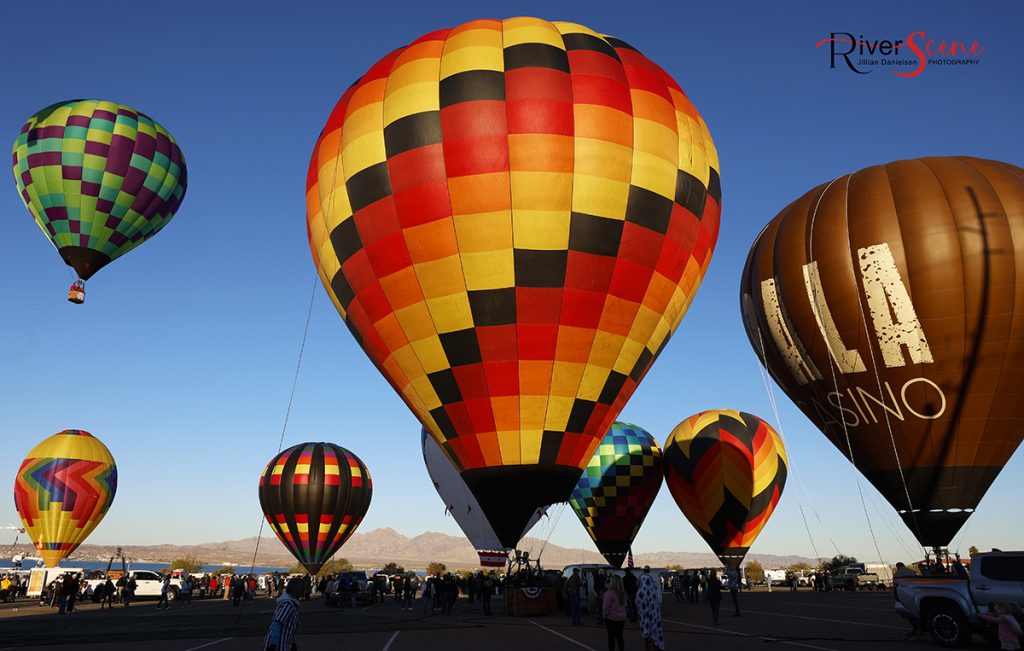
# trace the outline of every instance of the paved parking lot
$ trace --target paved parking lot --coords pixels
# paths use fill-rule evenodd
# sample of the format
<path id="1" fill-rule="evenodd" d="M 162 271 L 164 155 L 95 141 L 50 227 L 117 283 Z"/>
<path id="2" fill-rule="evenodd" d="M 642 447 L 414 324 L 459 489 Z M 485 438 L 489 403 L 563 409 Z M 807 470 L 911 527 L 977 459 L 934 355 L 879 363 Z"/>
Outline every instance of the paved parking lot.
<path id="1" fill-rule="evenodd" d="M 717 651 L 774 647 L 841 651 L 881 646 L 885 649 L 937 648 L 927 637 L 906 639 L 910 626 L 894 613 L 891 593 L 826 593 L 777 591 L 741 593 L 742 616 L 734 617 L 726 594 L 720 624 L 713 624 L 708 604 L 679 604 L 667 593 L 663 611 L 666 648 L 713 648 Z M 442 648 L 447 651 L 556 650 L 576 651 L 583 649 L 602 651 L 607 647 L 604 629 L 587 616 L 584 624 L 575 626 L 561 613 L 537 617 L 483 616 L 479 604 L 471 605 L 463 597 L 451 616 L 424 616 L 419 601 L 413 611 L 404 611 L 391 601 L 355 610 L 327 608 L 317 600 L 302 605 L 303 628 L 298 640 L 302 651 L 348 648 L 411 651 Z M 140 640 L 165 632 L 170 639 L 146 639 L 145 651 L 235 651 L 257 648 L 271 616 L 273 601 L 261 597 L 240 610 L 223 601 L 197 601 L 192 609 L 156 610 L 150 601 L 105 611 L 88 602 L 74 615 L 57 616 L 55 611 L 28 603 L 0 605 L 0 650 L 18 648 L 66 650 L 71 642 L 78 651 L 106 649 L 118 651 L 140 648 Z M 106 629 L 113 631 L 108 642 L 80 643 L 84 636 Z M 636 625 L 627 625 L 626 638 L 629 648 L 643 648 Z M 36 644 L 32 633 L 46 638 L 46 644 Z M 980 648 L 987 645 L 977 637 L 973 646 Z M 182 638 L 195 630 L 195 637 Z"/>

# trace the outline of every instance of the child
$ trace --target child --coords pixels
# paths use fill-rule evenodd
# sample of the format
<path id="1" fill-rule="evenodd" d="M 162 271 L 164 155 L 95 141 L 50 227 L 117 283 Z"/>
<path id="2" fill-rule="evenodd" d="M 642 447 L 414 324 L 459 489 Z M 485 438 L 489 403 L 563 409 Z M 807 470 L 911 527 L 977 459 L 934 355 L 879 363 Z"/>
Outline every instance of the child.
<path id="1" fill-rule="evenodd" d="M 996 624 L 998 628 L 998 637 L 1003 651 L 1016 651 L 1020 649 L 1020 637 L 1024 632 L 1016 619 L 1011 613 L 1009 605 L 1005 603 L 991 603 L 989 607 L 989 614 L 982 613 L 978 616 L 984 621 Z"/>

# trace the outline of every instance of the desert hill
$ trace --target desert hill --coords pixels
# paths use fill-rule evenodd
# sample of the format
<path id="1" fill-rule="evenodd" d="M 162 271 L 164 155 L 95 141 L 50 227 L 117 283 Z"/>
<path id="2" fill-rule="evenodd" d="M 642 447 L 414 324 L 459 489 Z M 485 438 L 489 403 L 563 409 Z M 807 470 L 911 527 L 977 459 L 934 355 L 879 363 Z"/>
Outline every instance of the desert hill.
<path id="1" fill-rule="evenodd" d="M 435 532 L 427 532 L 411 537 L 402 534 L 389 527 L 353 534 L 338 554 L 359 567 L 379 567 L 391 560 L 410 569 L 424 569 L 429 562 L 439 561 L 454 569 L 476 567 L 478 562 L 476 553 L 466 539 Z M 241 566 L 252 564 L 255 554 L 256 566 L 291 566 L 295 561 L 275 537 L 261 538 L 257 552 L 257 537 L 245 539 L 187 545 L 122 546 L 127 557 L 140 561 L 165 562 L 190 555 L 210 564 L 226 563 Z M 545 568 L 560 568 L 572 563 L 601 563 L 604 559 L 594 550 L 562 547 L 533 538 L 525 538 L 519 548 L 529 551 L 533 559 L 539 554 Z M 677 564 L 686 567 L 703 567 L 717 564 L 711 553 L 661 551 L 635 554 L 635 565 L 640 566 L 647 564 L 655 567 Z M 72 555 L 71 561 L 107 560 L 115 552 L 116 546 L 84 544 Z M 813 562 L 806 557 L 751 554 L 746 558 L 760 561 L 766 568 L 776 568 L 799 562 Z M 29 555 L 34 551 L 31 545 L 19 545 L 9 554 L 22 553 Z"/>

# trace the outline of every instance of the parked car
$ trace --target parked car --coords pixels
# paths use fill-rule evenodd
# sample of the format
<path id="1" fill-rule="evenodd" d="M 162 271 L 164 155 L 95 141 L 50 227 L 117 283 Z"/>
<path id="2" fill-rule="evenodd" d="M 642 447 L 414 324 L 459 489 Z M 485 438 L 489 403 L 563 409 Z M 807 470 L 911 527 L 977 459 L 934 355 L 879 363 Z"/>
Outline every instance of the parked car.
<path id="1" fill-rule="evenodd" d="M 361 570 L 346 570 L 338 573 L 338 581 L 336 590 L 330 596 L 330 601 L 331 605 L 338 605 L 345 607 L 351 606 L 353 596 L 355 605 L 365 605 L 369 603 L 369 580 L 365 571 Z M 349 596 L 349 601 L 343 604 L 343 587 L 347 577 L 350 577 L 354 590 Z"/>
<path id="2" fill-rule="evenodd" d="M 895 578 L 896 611 L 921 629 L 926 630 L 934 641 L 944 647 L 966 646 L 973 633 L 981 633 L 987 629 L 979 614 L 987 612 L 992 603 L 1014 603 L 1024 607 L 1024 552 L 993 552 L 973 555 L 969 573 L 962 575 L 955 573 Z"/>
<path id="3" fill-rule="evenodd" d="M 836 569 L 832 574 L 833 585 L 836 589 L 840 589 L 849 591 L 866 590 L 884 589 L 884 584 L 881 584 L 879 577 L 876 573 L 867 572 L 862 568 L 851 566 L 844 566 Z"/>

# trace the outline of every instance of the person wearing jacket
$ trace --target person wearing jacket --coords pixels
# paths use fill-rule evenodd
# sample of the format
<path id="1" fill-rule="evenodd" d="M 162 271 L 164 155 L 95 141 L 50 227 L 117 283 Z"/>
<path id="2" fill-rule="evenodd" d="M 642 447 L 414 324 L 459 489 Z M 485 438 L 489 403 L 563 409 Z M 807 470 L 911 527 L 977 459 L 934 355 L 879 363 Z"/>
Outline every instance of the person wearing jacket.
<path id="1" fill-rule="evenodd" d="M 623 631 L 627 615 L 627 599 L 621 577 L 613 575 L 607 580 L 601 602 L 601 615 L 606 627 L 608 639 L 608 651 L 614 651 L 617 647 L 620 651 L 624 651 L 624 642 Z"/>

